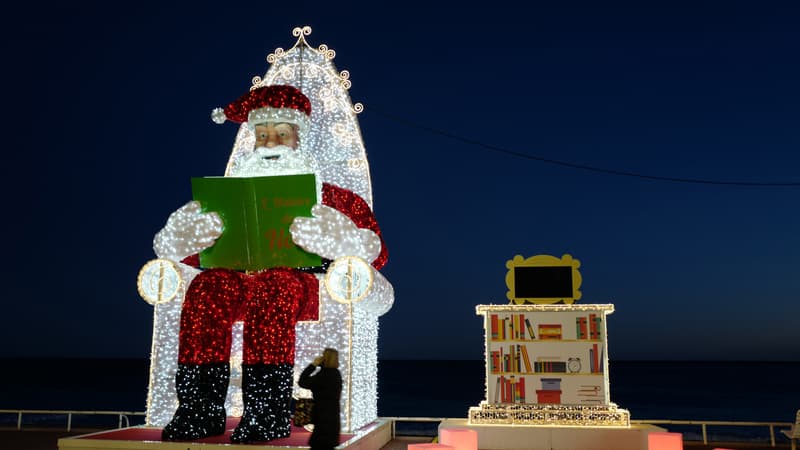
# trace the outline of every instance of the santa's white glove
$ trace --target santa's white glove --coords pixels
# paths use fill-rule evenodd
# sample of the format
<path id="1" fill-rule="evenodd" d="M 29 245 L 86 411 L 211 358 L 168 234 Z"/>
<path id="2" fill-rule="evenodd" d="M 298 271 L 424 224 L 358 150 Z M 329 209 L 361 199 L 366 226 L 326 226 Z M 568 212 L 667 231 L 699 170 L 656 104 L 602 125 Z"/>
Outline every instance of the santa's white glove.
<path id="1" fill-rule="evenodd" d="M 371 230 L 358 228 L 349 217 L 335 209 L 321 204 L 316 204 L 311 208 L 312 217 L 296 217 L 290 227 L 290 231 L 294 243 L 309 252 L 331 260 L 346 256 L 357 256 L 370 263 L 376 259 L 380 253 L 381 247 L 380 238 Z"/>
<path id="2" fill-rule="evenodd" d="M 223 228 L 223 223 L 218 214 L 214 212 L 202 213 L 200 203 L 196 201 L 190 201 L 170 215 L 164 228 L 155 235 L 153 246 L 157 257 L 179 261 L 212 246 L 217 238 L 221 235 Z"/>

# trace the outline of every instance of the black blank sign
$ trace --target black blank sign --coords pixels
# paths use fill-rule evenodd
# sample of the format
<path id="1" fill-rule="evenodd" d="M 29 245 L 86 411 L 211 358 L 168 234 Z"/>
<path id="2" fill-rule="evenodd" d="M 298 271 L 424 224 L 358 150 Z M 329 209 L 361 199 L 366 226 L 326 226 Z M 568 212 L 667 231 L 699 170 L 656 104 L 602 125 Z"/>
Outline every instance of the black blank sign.
<path id="1" fill-rule="evenodd" d="M 527 267 L 514 267 L 514 276 L 515 298 L 573 298 L 572 266 L 529 266 Z"/>

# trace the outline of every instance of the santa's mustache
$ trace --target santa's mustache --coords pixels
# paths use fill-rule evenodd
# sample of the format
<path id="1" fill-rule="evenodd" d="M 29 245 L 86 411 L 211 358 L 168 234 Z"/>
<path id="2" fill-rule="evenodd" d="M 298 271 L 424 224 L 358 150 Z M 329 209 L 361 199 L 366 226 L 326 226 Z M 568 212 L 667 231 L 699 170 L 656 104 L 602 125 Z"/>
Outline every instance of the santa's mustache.
<path id="1" fill-rule="evenodd" d="M 260 147 L 256 148 L 253 152 L 254 155 L 259 155 L 262 159 L 267 160 L 277 160 L 282 156 L 286 155 L 295 150 L 290 147 L 282 145 L 271 147 Z"/>

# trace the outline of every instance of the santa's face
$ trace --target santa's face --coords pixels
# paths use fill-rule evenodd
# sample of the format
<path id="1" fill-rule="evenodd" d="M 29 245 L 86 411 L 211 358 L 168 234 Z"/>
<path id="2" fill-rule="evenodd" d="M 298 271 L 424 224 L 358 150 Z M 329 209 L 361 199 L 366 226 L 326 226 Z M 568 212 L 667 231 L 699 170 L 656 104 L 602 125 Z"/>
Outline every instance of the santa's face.
<path id="1" fill-rule="evenodd" d="M 256 138 L 255 149 L 230 168 L 229 176 L 238 177 L 249 177 L 305 174 L 316 172 L 317 165 L 313 156 L 309 153 L 297 148 L 299 143 L 295 125 L 284 123 L 264 123 L 255 126 Z"/>

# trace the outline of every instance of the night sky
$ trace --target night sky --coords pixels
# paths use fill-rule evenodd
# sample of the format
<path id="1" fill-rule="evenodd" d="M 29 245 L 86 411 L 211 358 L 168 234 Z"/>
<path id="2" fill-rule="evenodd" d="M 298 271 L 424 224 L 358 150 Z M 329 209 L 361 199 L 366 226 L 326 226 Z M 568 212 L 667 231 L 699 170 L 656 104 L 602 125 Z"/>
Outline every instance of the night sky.
<path id="1" fill-rule="evenodd" d="M 583 303 L 614 303 L 617 311 L 609 317 L 609 356 L 614 359 L 800 360 L 800 27 L 800 5 L 796 2 L 630 2 L 535 2 L 522 9 L 514 3 L 491 2 L 467 8 L 456 2 L 323 3 L 181 2 L 29 2 L 4 11 L 2 20 L 3 149 L 8 160 L 2 177 L 4 254 L 0 357 L 149 357 L 153 308 L 137 296 L 136 277 L 141 265 L 153 258 L 152 239 L 170 213 L 190 199 L 190 177 L 223 174 L 238 126 L 212 124 L 209 112 L 248 91 L 252 77 L 267 72 L 266 56 L 278 47 L 292 48 L 294 26 L 311 25 L 310 45 L 334 48 L 337 69 L 350 71 L 351 99 L 366 106 L 359 120 L 371 167 L 375 208 L 390 254 L 383 274 L 395 285 L 395 306 L 381 318 L 380 357 L 396 359 L 482 359 L 483 328 L 476 304 L 506 304 L 505 263 L 515 255 L 571 255 L 581 261 Z"/>

